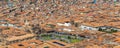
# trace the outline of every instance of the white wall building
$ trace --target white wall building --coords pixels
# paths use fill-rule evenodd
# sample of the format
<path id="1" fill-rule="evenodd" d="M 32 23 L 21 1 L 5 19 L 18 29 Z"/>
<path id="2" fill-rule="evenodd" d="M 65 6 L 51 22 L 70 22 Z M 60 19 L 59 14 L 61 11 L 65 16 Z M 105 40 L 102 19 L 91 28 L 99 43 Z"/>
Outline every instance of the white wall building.
<path id="1" fill-rule="evenodd" d="M 69 23 L 57 23 L 57 25 L 62 26 L 67 26 L 68 27 L 72 25 Z"/>
<path id="2" fill-rule="evenodd" d="M 98 30 L 98 28 L 96 28 L 84 25 L 80 25 L 82 26 L 78 27 L 82 30 Z"/>

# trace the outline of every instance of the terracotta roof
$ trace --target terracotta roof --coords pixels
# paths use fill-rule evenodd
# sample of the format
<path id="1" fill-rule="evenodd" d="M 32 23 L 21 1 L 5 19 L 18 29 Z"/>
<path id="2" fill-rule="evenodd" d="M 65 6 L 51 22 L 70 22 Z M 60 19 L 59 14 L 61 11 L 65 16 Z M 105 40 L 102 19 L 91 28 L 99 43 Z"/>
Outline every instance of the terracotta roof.
<path id="1" fill-rule="evenodd" d="M 113 48 L 120 48 L 119 44 L 118 46 L 114 46 Z"/>
<path id="2" fill-rule="evenodd" d="M 8 41 L 11 41 L 20 40 L 31 37 L 35 36 L 35 34 L 25 34 L 27 35 L 17 36 L 13 36 L 5 39 Z"/>
<path id="3" fill-rule="evenodd" d="M 50 40 L 52 41 L 47 41 L 47 43 L 53 45 L 54 47 L 63 48 L 72 47 L 73 45 L 72 44 L 68 44 L 57 40 Z M 55 42 L 65 45 L 64 46 L 54 43 Z"/>
<path id="4" fill-rule="evenodd" d="M 120 43 L 120 38 L 118 37 L 114 39 L 114 41 Z"/>
<path id="5" fill-rule="evenodd" d="M 113 33 L 113 35 L 120 36 L 120 32 L 115 32 L 117 33 Z"/>
<path id="6" fill-rule="evenodd" d="M 23 41 L 18 43 L 11 44 L 11 46 L 13 46 L 15 48 L 26 48 L 30 47 L 35 48 L 40 46 L 38 45 L 42 45 L 44 43 L 42 41 L 36 40 L 25 40 L 27 41 Z"/>

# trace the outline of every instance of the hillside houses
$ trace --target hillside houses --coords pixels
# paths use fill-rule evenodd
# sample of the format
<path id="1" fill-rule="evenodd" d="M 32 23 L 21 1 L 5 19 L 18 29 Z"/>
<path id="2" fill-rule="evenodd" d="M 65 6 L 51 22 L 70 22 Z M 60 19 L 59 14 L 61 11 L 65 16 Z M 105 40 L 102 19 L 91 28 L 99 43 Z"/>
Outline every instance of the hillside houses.
<path id="1" fill-rule="evenodd" d="M 0 48 L 2 47 L 3 48 L 119 48 L 120 42 L 120 35 L 119 37 L 120 31 L 120 0 L 1 0 L 0 3 Z"/>

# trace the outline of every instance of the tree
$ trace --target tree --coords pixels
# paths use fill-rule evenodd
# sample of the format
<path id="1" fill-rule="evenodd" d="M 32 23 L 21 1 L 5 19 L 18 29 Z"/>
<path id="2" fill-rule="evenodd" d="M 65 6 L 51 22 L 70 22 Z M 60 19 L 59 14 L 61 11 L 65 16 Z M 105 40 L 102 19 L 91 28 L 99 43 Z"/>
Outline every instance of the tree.
<path id="1" fill-rule="evenodd" d="M 47 24 L 47 26 L 53 29 L 54 27 L 55 29 L 55 25 L 51 24 Z"/>
<path id="2" fill-rule="evenodd" d="M 49 46 L 45 46 L 47 47 L 43 47 L 45 48 L 49 48 Z"/>
<path id="3" fill-rule="evenodd" d="M 69 37 L 68 35 L 68 39 L 71 39 L 70 35 Z"/>
<path id="4" fill-rule="evenodd" d="M 75 27 L 78 27 L 80 25 L 77 23 L 75 23 Z"/>
<path id="5" fill-rule="evenodd" d="M 74 20 L 71 20 L 70 22 L 72 25 L 75 24 Z"/>
<path id="6" fill-rule="evenodd" d="M 98 31 L 103 31 L 102 28 L 99 28 Z"/>
<path id="7" fill-rule="evenodd" d="M 111 29 L 111 32 L 117 32 L 117 30 Z"/>

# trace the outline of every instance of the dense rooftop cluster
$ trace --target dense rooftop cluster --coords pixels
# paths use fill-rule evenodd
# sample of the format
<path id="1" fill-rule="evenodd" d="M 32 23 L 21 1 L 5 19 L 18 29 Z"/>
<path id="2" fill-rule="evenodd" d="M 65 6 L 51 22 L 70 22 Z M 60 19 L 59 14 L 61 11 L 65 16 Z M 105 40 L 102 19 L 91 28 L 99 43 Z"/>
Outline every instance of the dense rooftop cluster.
<path id="1" fill-rule="evenodd" d="M 0 0 L 0 48 L 120 48 L 120 4 L 120 0 Z"/>

